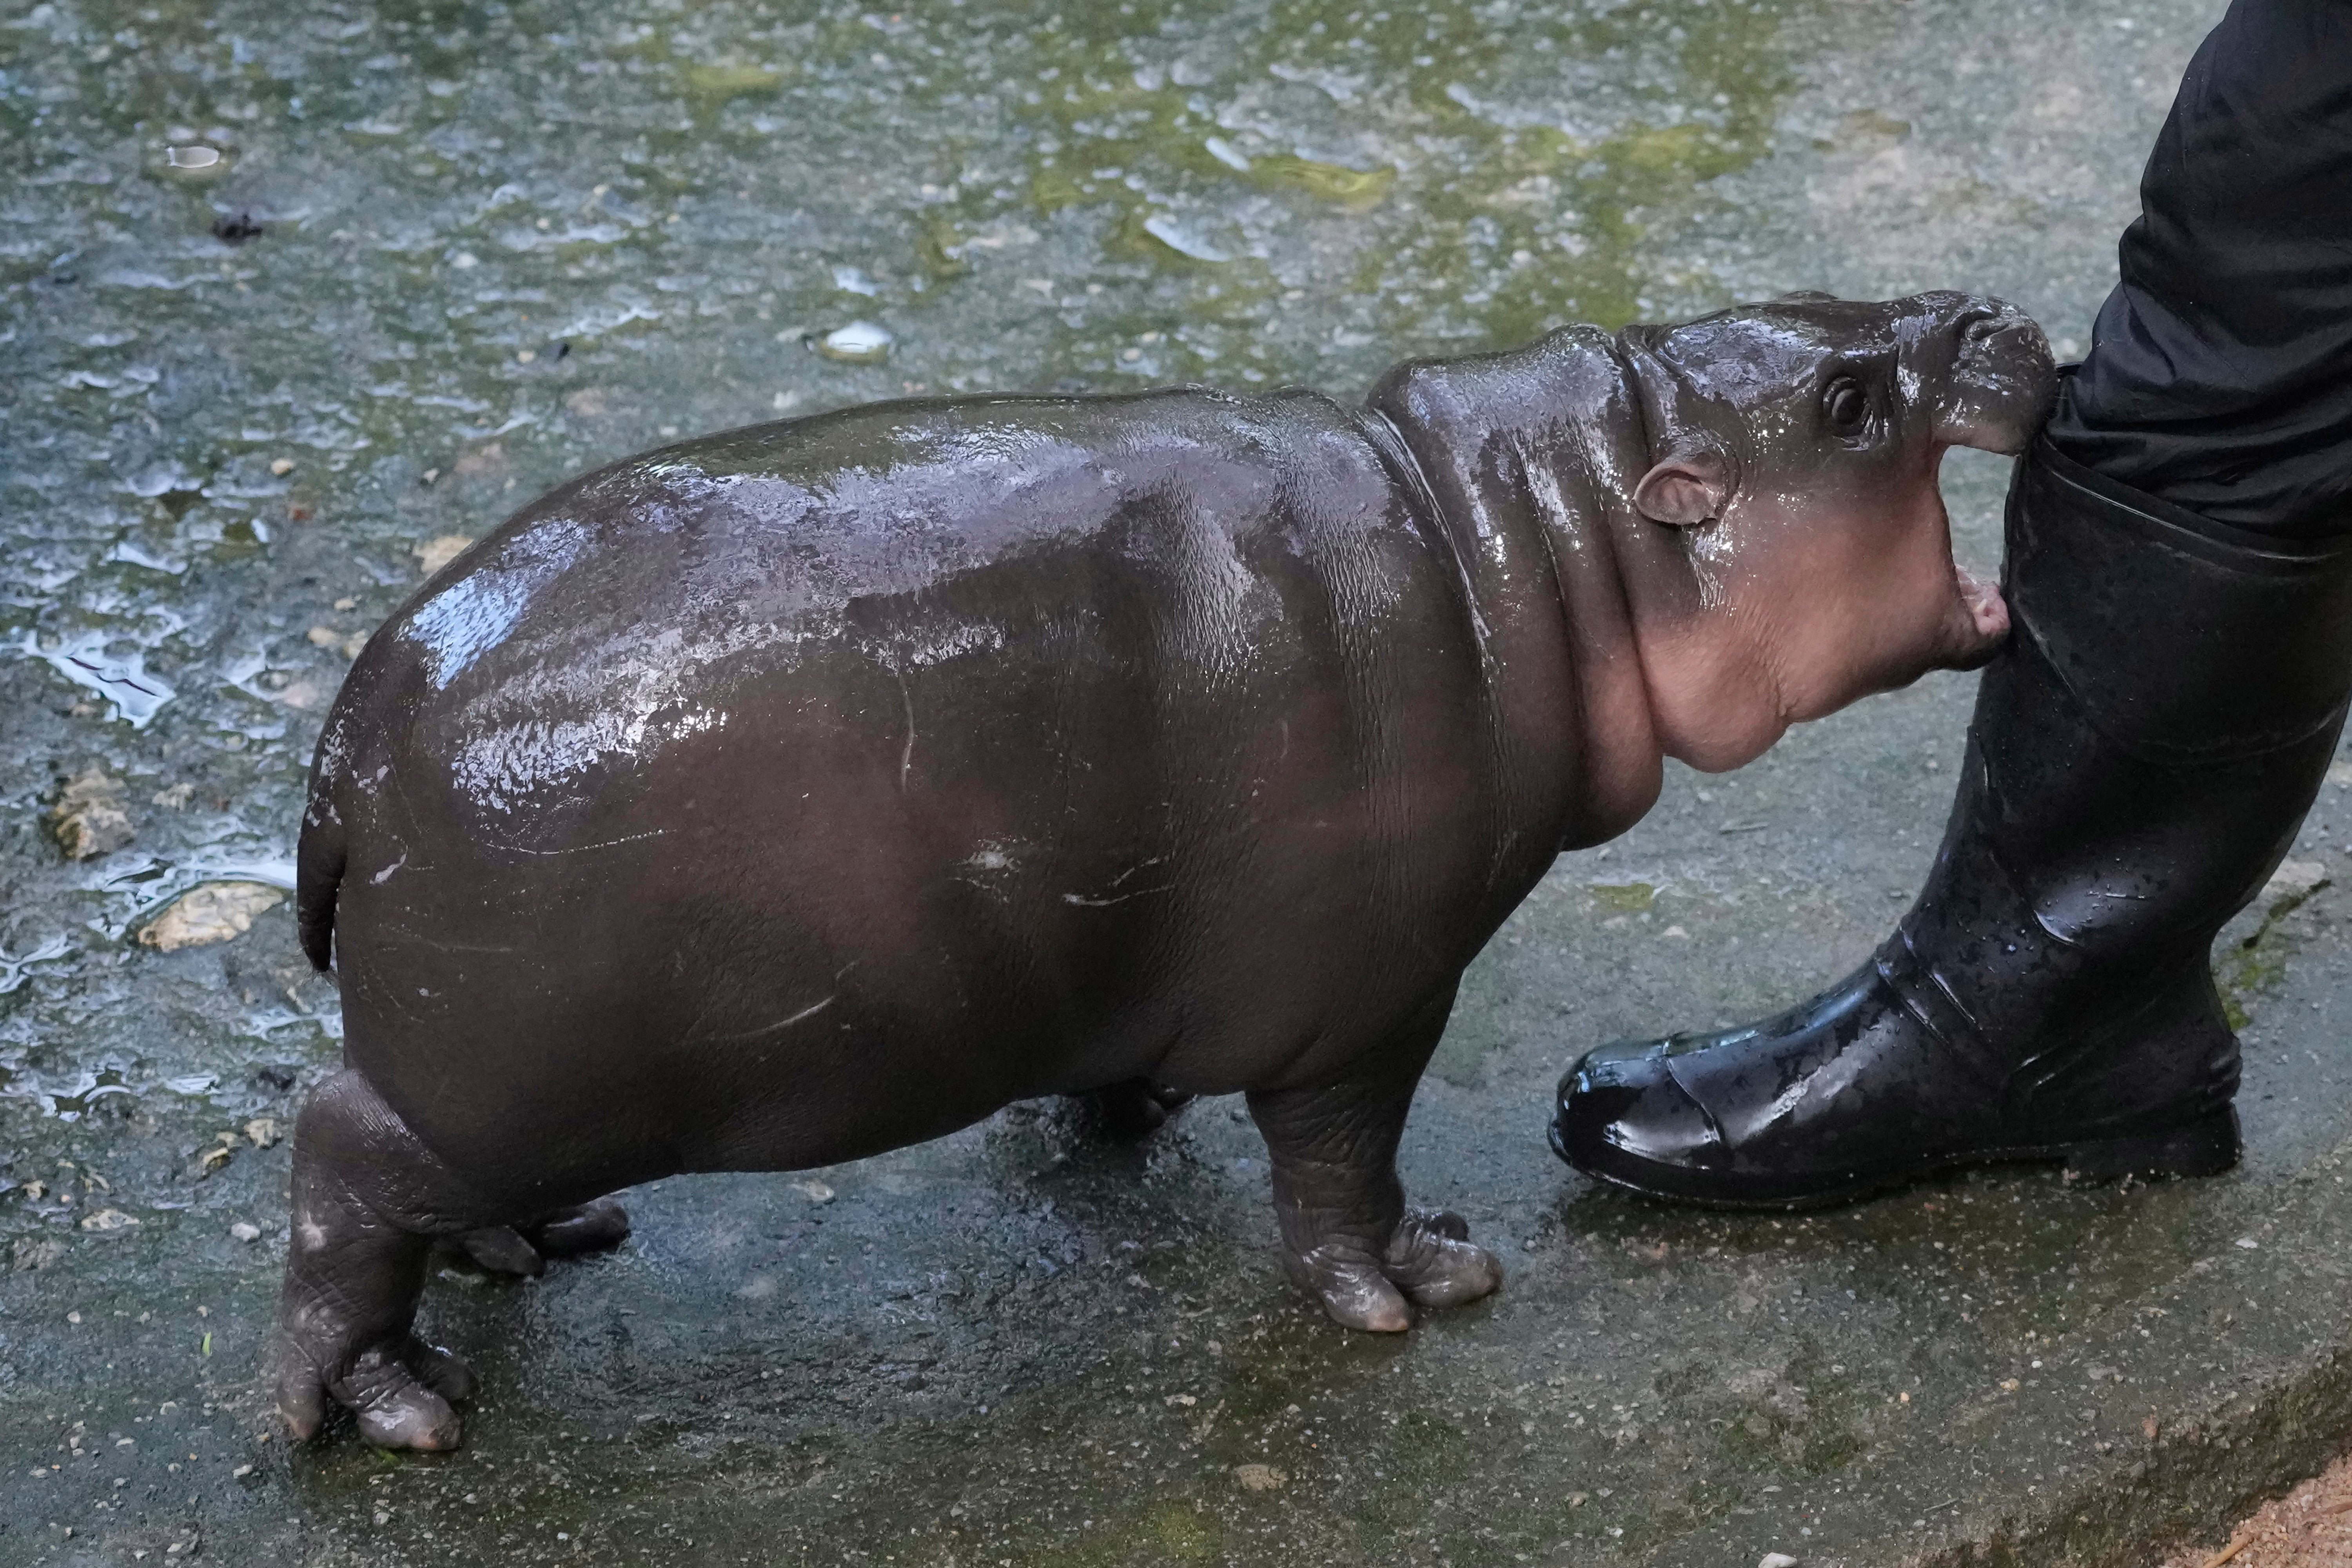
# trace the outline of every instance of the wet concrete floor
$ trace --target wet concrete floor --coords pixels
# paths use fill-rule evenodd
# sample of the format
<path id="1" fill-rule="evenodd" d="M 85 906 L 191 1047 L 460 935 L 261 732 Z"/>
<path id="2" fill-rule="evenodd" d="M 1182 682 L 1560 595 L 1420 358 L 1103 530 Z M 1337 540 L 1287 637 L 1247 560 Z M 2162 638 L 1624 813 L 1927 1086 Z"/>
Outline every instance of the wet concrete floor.
<path id="1" fill-rule="evenodd" d="M 1810 728 L 1738 776 L 1675 775 L 1655 815 L 1616 846 L 1567 858 L 1474 970 L 1407 1136 L 1407 1180 L 1507 1256 L 1507 1289 L 1393 1340 L 1333 1329 L 1276 1270 L 1263 1149 L 1232 1101 L 1203 1102 L 1144 1148 L 1106 1145 L 1058 1105 L 1020 1106 L 949 1140 L 835 1171 L 673 1180 L 628 1195 L 638 1231 L 620 1251 L 516 1285 L 449 1262 L 429 1287 L 426 1322 L 485 1376 L 462 1453 L 394 1458 L 343 1440 L 289 1451 L 253 1386 L 284 1238 L 285 1125 L 337 1049 L 333 988 L 300 964 L 282 903 L 230 942 L 159 952 L 136 936 L 191 887 L 283 883 L 315 726 L 358 640 L 417 584 L 426 553 L 573 471 L 668 437 L 908 392 L 1312 383 L 1349 396 L 1395 357 L 1500 346 L 1566 320 L 1666 319 L 1797 286 L 1870 296 L 1951 285 L 2017 299 L 2078 351 L 2171 83 L 2217 5 L 1979 0 L 1525 5 L 939 4 L 901 12 L 740 4 L 39 4 L 0 14 L 0 1561 L 264 1563 L 2137 1563 L 2169 1536 L 2221 1533 L 2249 1497 L 2310 1471 L 2352 1425 L 2345 1224 L 2352 955 L 2335 877 L 2352 856 L 2352 803 L 2332 784 L 2293 856 L 2304 871 L 2225 934 L 2215 961 L 2248 1026 L 2245 1169 L 2198 1184 L 2083 1189 L 2035 1170 L 1966 1178 L 1812 1218 L 1702 1216 L 1627 1202 L 1566 1173 L 1540 1142 L 1551 1081 L 1591 1042 L 1749 1016 L 1844 972 L 1898 914 L 1936 843 L 1972 686 L 1947 675 Z M 42 821 L 62 781 L 95 764 L 121 782 L 130 842 L 68 862 Z M 1963 453 L 1946 475 L 1966 555 L 1992 560 L 2004 464 Z"/>

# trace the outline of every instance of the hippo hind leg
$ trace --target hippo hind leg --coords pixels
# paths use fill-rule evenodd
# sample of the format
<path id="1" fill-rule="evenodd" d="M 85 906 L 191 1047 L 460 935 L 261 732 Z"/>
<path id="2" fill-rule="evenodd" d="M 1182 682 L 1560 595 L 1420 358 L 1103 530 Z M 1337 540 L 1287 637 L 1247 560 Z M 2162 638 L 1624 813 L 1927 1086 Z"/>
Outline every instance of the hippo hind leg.
<path id="1" fill-rule="evenodd" d="M 463 1189 L 357 1072 L 346 1069 L 321 1082 L 308 1098 L 296 1125 L 288 1265 L 265 1373 L 271 1394 L 296 1436 L 308 1439 L 322 1427 L 331 1401 L 353 1411 L 362 1437 L 378 1447 L 433 1450 L 457 1447 L 462 1427 L 453 1405 L 471 1397 L 476 1381 L 461 1361 L 415 1336 L 413 1325 L 433 1237 L 469 1228 Z"/>
<path id="2" fill-rule="evenodd" d="M 481 1227 L 456 1237 L 456 1245 L 480 1268 L 495 1273 L 529 1277 L 541 1276 L 549 1261 L 615 1247 L 631 1233 L 625 1208 L 609 1196 L 583 1205 L 560 1209 L 528 1225 Z"/>
<path id="3" fill-rule="evenodd" d="M 1191 1093 L 1173 1089 L 1140 1076 L 1070 1097 L 1105 1136 L 1119 1142 L 1135 1142 L 1155 1132 L 1194 1098 Z"/>
<path id="4" fill-rule="evenodd" d="M 1466 1224 L 1456 1214 L 1409 1209 L 1393 1164 L 1415 1087 L 1443 1030 L 1453 997 L 1451 988 L 1362 1065 L 1362 1076 L 1318 1088 L 1250 1092 L 1249 1109 L 1268 1145 L 1286 1270 L 1296 1283 L 1318 1296 L 1331 1317 L 1345 1326 L 1376 1331 L 1402 1331 L 1414 1321 L 1415 1308 L 1442 1308 L 1478 1299 L 1499 1288 L 1503 1270 L 1495 1256 L 1469 1241 Z"/>

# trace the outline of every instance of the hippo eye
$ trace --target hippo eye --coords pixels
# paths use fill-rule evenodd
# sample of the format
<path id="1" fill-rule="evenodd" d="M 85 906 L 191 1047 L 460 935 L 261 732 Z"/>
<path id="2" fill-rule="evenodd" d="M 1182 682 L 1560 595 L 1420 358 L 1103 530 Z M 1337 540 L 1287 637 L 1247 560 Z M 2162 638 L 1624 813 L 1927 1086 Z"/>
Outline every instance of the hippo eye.
<path id="1" fill-rule="evenodd" d="M 1824 391 L 1822 404 L 1824 415 L 1832 431 L 1843 437 L 1854 437 L 1864 433 L 1870 417 L 1869 399 L 1859 381 L 1851 375 L 1843 375 L 1834 379 Z"/>

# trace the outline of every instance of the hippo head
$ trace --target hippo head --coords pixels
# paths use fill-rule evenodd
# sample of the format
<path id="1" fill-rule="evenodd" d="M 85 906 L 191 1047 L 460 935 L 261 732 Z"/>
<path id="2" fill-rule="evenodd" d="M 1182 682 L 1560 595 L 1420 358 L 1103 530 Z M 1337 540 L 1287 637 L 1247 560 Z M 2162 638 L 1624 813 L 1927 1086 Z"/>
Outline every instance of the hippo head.
<path id="1" fill-rule="evenodd" d="M 2046 416 L 2056 393 L 2053 359 L 2042 331 L 2014 306 L 1942 290 L 1875 304 L 1807 293 L 1728 310 L 1680 326 L 1630 326 L 1617 339 L 1643 400 L 1651 462 L 1630 492 L 1639 545 L 1628 572 L 1663 576 L 1668 589 L 1651 593 L 1642 654 L 1663 749 L 1704 770 L 1735 767 L 1767 749 L 1787 727 L 1939 668 L 1972 668 L 1989 658 L 2008 633 L 2009 615 L 1997 588 L 1957 565 L 1937 478 L 1943 452 L 1954 445 L 2021 452 Z"/>

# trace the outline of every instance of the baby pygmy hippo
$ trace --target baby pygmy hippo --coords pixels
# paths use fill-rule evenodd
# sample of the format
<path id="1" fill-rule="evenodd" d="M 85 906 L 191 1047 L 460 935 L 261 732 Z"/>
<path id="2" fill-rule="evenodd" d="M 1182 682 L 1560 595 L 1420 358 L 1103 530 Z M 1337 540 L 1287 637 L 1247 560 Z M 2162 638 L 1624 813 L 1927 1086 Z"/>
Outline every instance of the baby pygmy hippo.
<path id="1" fill-rule="evenodd" d="M 297 1130 L 290 1251 L 269 1372 L 278 1406 L 305 1436 L 338 1402 L 373 1444 L 451 1447 L 472 1376 L 411 1331 L 433 1238 L 485 1234 L 536 1259 L 625 1228 L 604 1193 L 677 1173 L 818 1167 L 950 1133 L 1018 1099 L 1148 1082 L 1182 1093 L 1243 1093 L 1269 1148 L 1284 1264 L 1341 1324 L 1381 1331 L 1497 1289 L 1502 1269 L 1455 1215 L 1408 1208 L 1392 1156 L 1465 966 L 1560 853 L 1620 834 L 1655 801 L 1664 755 L 1724 771 L 1859 696 L 1986 658 L 2008 628 L 2000 595 L 1955 567 L 1937 476 L 1947 447 L 2021 449 L 2054 394 L 2043 334 L 2008 304 L 1942 291 L 1877 304 L 1799 295 L 1670 327 L 1567 328 L 1515 353 L 1397 367 L 1357 410 L 1304 390 L 883 403 L 683 442 L 588 473 L 530 504 L 431 581 L 366 645 L 324 726 L 299 844 L 298 915 L 306 952 L 341 972 L 346 1065 L 310 1094 Z"/>

